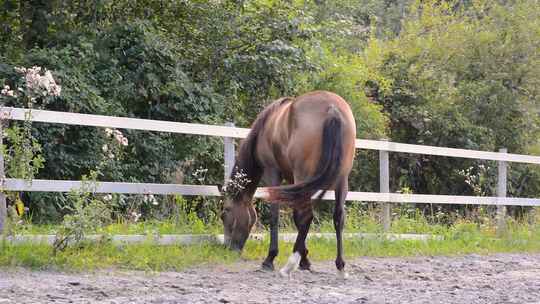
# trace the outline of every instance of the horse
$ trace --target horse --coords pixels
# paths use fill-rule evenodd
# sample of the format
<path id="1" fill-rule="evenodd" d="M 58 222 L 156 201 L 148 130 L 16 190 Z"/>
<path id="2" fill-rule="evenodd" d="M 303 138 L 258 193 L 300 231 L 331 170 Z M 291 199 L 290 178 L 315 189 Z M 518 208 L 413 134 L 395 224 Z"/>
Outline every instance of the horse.
<path id="1" fill-rule="evenodd" d="M 278 226 L 280 205 L 285 204 L 293 208 L 293 219 L 298 231 L 292 254 L 286 266 L 279 272 L 286 277 L 293 269 L 312 270 L 305 241 L 313 219 L 313 200 L 321 199 L 327 190 L 335 190 L 335 205 L 333 216 L 337 242 L 337 254 L 335 262 L 338 273 L 345 276 L 342 235 L 345 218 L 344 204 L 348 190 L 348 177 L 352 168 L 355 151 L 356 125 L 352 112 L 347 102 L 337 94 L 326 91 L 313 91 L 294 98 L 284 97 L 274 101 L 257 116 L 246 139 L 241 144 L 229 181 L 224 189 L 220 190 L 225 198 L 221 218 L 223 222 L 225 244 L 233 250 L 242 251 L 251 230 L 257 219 L 257 215 L 252 200 L 261 179 L 266 185 L 263 196 L 270 203 L 270 244 L 267 257 L 262 264 L 262 269 L 274 271 L 274 259 L 278 254 Z M 281 185 L 284 180 L 287 184 Z"/>

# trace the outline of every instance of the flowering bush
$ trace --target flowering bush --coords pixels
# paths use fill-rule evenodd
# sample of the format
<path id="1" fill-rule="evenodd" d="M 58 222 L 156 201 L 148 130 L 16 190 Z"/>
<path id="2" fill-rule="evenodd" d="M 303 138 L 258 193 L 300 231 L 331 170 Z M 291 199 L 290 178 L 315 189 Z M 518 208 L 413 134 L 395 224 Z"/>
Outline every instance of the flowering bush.
<path id="1" fill-rule="evenodd" d="M 226 196 L 230 197 L 234 197 L 238 195 L 241 191 L 245 189 L 246 187 L 251 181 L 248 177 L 247 179 L 247 174 L 241 169 L 237 169 L 236 171 L 229 181 L 223 186 L 222 191 L 225 195 Z"/>
<path id="2" fill-rule="evenodd" d="M 208 169 L 200 167 L 199 168 L 195 170 L 192 174 L 193 178 L 200 184 L 204 184 L 205 180 L 206 180 L 206 176 L 208 172 Z"/>
<path id="3" fill-rule="evenodd" d="M 106 157 L 106 158 L 111 159 L 116 159 L 121 158 L 122 152 L 122 147 L 128 146 L 129 140 L 125 137 L 121 131 L 114 129 L 106 128 L 105 131 L 106 138 L 109 140 L 109 143 L 102 146 L 102 151 Z"/>
<path id="4" fill-rule="evenodd" d="M 44 167 L 45 159 L 41 156 L 42 149 L 41 145 L 35 138 L 32 133 L 32 122 L 28 119 L 22 123 L 22 128 L 18 123 L 14 123 L 2 134 L 7 140 L 7 145 L 2 145 L 2 150 L 5 158 L 8 176 L 16 178 L 23 178 L 29 180 L 33 179 L 39 170 Z M 60 96 L 61 90 L 61 86 L 57 84 L 49 70 L 37 66 L 30 68 L 16 67 L 15 71 L 22 75 L 15 84 L 16 89 L 12 88 L 6 84 L 0 92 L 0 104 L 16 99 L 21 103 L 31 109 L 36 107 L 40 108 L 49 102 L 54 98 Z M 5 119 L 9 118 L 9 112 L 3 111 L 0 117 L 0 123 L 3 123 Z"/>
<path id="5" fill-rule="evenodd" d="M 5 85 L 3 89 L 1 90 L 1 94 L 7 96 L 12 97 L 16 97 L 16 94 L 15 96 L 13 89 L 12 91 L 8 85 Z"/>
<path id="6" fill-rule="evenodd" d="M 16 98 L 21 100 L 23 104 L 30 108 L 34 108 L 37 106 L 42 107 L 50 102 L 52 98 L 60 96 L 61 90 L 61 86 L 57 84 L 50 70 L 37 66 L 29 68 L 21 67 L 15 67 L 15 71 L 23 75 L 19 79 L 16 90 L 12 89 L 9 85 L 4 85 L 4 87 L 0 93 L 6 98 Z"/>

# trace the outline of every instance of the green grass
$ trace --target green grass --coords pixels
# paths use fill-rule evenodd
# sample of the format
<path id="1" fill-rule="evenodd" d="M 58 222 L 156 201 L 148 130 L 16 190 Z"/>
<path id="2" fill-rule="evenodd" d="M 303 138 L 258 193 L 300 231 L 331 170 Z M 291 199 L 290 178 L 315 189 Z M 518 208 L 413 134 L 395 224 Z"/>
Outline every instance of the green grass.
<path id="1" fill-rule="evenodd" d="M 108 242 L 82 244 L 77 247 L 69 247 L 55 255 L 51 246 L 43 244 L 25 244 L 15 245 L 5 242 L 0 242 L 0 267 L 25 267 L 33 269 L 55 269 L 71 271 L 79 271 L 114 268 L 150 271 L 179 270 L 204 264 L 226 264 L 244 259 L 258 261 L 262 261 L 267 254 L 269 238 L 262 242 L 249 240 L 241 256 L 215 244 L 200 244 L 189 246 L 159 246 L 149 243 L 118 246 Z M 435 255 L 459 255 L 472 253 L 485 254 L 504 252 L 540 252 L 540 212 L 536 212 L 536 217 L 531 217 L 519 222 L 509 219 L 507 232 L 501 236 L 497 235 L 493 218 L 485 217 L 475 221 L 458 218 L 453 220 L 454 224 L 450 226 L 430 222 L 417 212 L 413 213 L 405 209 L 408 213 L 397 215 L 391 226 L 391 233 L 421 233 L 439 235 L 442 240 L 416 241 L 409 240 L 389 241 L 383 238 L 344 240 L 346 258 L 366 256 L 385 257 Z M 221 233 L 222 228 L 219 222 L 205 223 L 194 214 L 189 213 L 187 217 L 158 221 L 147 221 L 135 223 L 117 222 L 87 233 L 112 234 L 182 234 Z M 345 232 L 382 232 L 382 227 L 376 220 L 377 211 L 365 212 L 350 207 Z M 336 248 L 334 239 L 312 239 L 307 242 L 311 259 L 315 261 L 335 259 Z M 13 225 L 10 230 L 10 234 L 53 234 L 59 229 L 60 225 L 33 225 L 29 223 Z M 334 232 L 333 222 L 316 218 L 311 232 Z M 292 244 L 281 242 L 277 264 L 283 264 L 292 250 Z M 281 229 L 284 232 L 296 231 L 285 215 Z M 265 232 L 264 227 L 256 227 L 255 232 Z"/>
<path id="2" fill-rule="evenodd" d="M 220 233 L 222 227 L 216 224 L 204 224 L 202 221 L 193 223 L 187 223 L 177 222 L 173 220 L 165 220 L 161 221 L 153 220 L 148 221 L 143 221 L 135 223 L 123 222 L 119 221 L 100 228 L 96 231 L 87 231 L 90 233 L 117 235 L 150 234 L 215 234 Z M 24 223 L 15 227 L 13 233 L 23 235 L 50 234 L 54 234 L 59 230 L 60 226 L 59 224 L 36 225 L 29 223 Z"/>
<path id="3" fill-rule="evenodd" d="M 205 223 L 201 220 L 196 218 L 191 220 L 182 220 L 166 219 L 158 221 L 154 220 L 141 221 L 136 223 L 123 221 L 118 221 L 100 228 L 96 231 L 88 231 L 88 233 L 108 234 L 112 235 L 153 234 L 217 234 L 222 233 L 222 227 L 220 222 L 210 223 Z M 395 233 L 413 233 L 436 234 L 444 233 L 447 229 L 444 225 L 431 224 L 422 216 L 412 218 L 406 217 L 399 217 L 393 221 L 390 232 Z M 378 233 L 383 231 L 382 225 L 375 220 L 375 216 L 371 214 L 364 214 L 354 213 L 353 209 L 349 213 L 346 221 L 345 232 L 355 232 Z M 61 226 L 59 225 L 50 224 L 44 225 L 36 225 L 26 222 L 15 226 L 13 230 L 13 234 L 29 235 L 40 234 L 55 234 Z M 324 219 L 326 220 L 315 220 L 310 231 L 315 232 L 334 232 L 334 225 L 332 220 Z M 284 232 L 296 232 L 296 229 L 288 217 L 282 217 L 280 230 Z M 261 226 L 256 226 L 253 232 L 266 232 L 266 228 Z"/>
<path id="4" fill-rule="evenodd" d="M 226 264 L 244 259 L 258 261 L 263 261 L 268 249 L 268 237 L 263 242 L 249 241 L 241 256 L 215 244 L 200 244 L 188 246 L 158 246 L 150 243 L 118 246 L 107 242 L 90 244 L 70 248 L 54 255 L 51 246 L 40 244 L 29 244 L 13 245 L 6 243 L 0 243 L 0 267 L 25 267 L 33 269 L 51 269 L 73 271 L 81 271 L 112 268 L 151 271 L 180 270 L 200 265 Z M 479 229 L 477 225 L 468 223 L 459 223 L 442 231 L 443 240 L 415 241 L 408 240 L 390 241 L 381 238 L 348 240 L 344 242 L 346 258 L 366 256 L 386 257 L 434 255 L 457 255 L 473 253 L 484 254 L 503 252 L 540 252 L 540 225 L 510 224 L 507 234 L 496 239 L 490 231 Z M 318 261 L 335 259 L 335 240 L 313 239 L 308 241 L 311 260 Z M 292 249 L 292 244 L 280 242 L 280 254 L 277 259 L 278 264 L 284 263 Z"/>
<path id="5" fill-rule="evenodd" d="M 179 270 L 196 265 L 229 263 L 238 260 L 239 255 L 226 249 L 222 246 L 210 244 L 201 244 L 189 246 L 158 246 L 151 244 L 143 244 L 120 246 L 116 246 L 109 243 L 101 244 L 87 244 L 83 246 L 68 249 L 54 254 L 51 246 L 43 244 L 22 244 L 16 245 L 0 244 L 0 266 L 9 267 L 25 267 L 33 269 L 49 269 L 75 271 L 79 271 L 114 268 L 150 271 Z"/>

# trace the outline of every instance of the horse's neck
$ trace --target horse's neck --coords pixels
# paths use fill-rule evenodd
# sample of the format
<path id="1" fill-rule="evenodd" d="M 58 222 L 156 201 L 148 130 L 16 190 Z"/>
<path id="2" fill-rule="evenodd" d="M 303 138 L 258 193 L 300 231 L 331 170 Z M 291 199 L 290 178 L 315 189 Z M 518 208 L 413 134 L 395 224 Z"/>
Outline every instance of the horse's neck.
<path id="1" fill-rule="evenodd" d="M 246 162 L 238 161 L 236 162 L 231 179 L 235 179 L 244 178 L 248 180 L 245 187 L 242 191 L 242 195 L 250 196 L 248 198 L 252 198 L 261 179 L 262 173 L 262 169 L 257 165 L 253 154 L 248 156 L 253 158 Z"/>
<path id="2" fill-rule="evenodd" d="M 268 127 L 268 123 L 279 108 L 284 104 L 292 99 L 287 97 L 286 98 L 282 98 L 274 102 L 259 114 L 257 118 L 253 124 L 250 132 L 240 148 L 237 160 L 231 178 L 234 179 L 237 172 L 246 174 L 246 178 L 250 180 L 241 194 L 248 196 L 251 200 L 261 179 L 263 173 L 263 169 L 257 160 L 257 143 L 261 138 L 263 131 Z"/>

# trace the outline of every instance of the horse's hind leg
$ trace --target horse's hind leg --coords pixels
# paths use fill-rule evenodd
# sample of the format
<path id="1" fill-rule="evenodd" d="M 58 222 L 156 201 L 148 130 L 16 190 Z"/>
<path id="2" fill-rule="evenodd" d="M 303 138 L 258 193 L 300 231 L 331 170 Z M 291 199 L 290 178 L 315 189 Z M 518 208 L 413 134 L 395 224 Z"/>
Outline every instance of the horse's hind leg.
<path id="1" fill-rule="evenodd" d="M 334 225 L 336 233 L 337 247 L 337 256 L 335 262 L 339 274 L 344 278 L 347 276 L 346 272 L 344 271 L 345 263 L 343 259 L 343 242 L 342 237 L 345 219 L 345 208 L 344 208 L 346 196 L 348 191 L 348 184 L 347 177 L 345 177 L 336 185 L 335 198 L 336 202 L 335 203 L 334 216 L 333 214 Z"/>
<path id="2" fill-rule="evenodd" d="M 313 218 L 312 205 L 309 203 L 301 207 L 301 209 L 295 209 L 293 214 L 293 218 L 298 230 L 297 236 L 293 250 L 293 253 L 288 260 L 287 264 L 280 270 L 280 274 L 285 277 L 290 276 L 291 272 L 297 269 L 301 264 L 303 269 L 310 269 L 310 263 L 306 256 L 308 252 L 305 245 L 305 242 L 309 228 Z"/>
<path id="3" fill-rule="evenodd" d="M 294 210 L 293 216 L 294 222 L 298 230 L 298 235 L 294 247 L 293 252 L 297 252 L 300 254 L 301 258 L 299 266 L 300 270 L 311 270 L 311 264 L 308 258 L 307 259 L 308 251 L 306 245 L 306 238 L 312 222 L 313 218 L 313 212 L 311 204 L 310 204 L 301 210 Z"/>
<path id="4" fill-rule="evenodd" d="M 274 266 L 273 262 L 275 258 L 278 254 L 278 236 L 279 214 L 279 208 L 280 208 L 278 203 L 272 203 L 270 206 L 270 244 L 268 254 L 266 258 L 262 264 L 262 269 L 274 271 Z M 279 186 L 281 182 L 281 178 L 279 172 L 268 172 L 265 177 L 265 182 L 270 186 Z"/>

